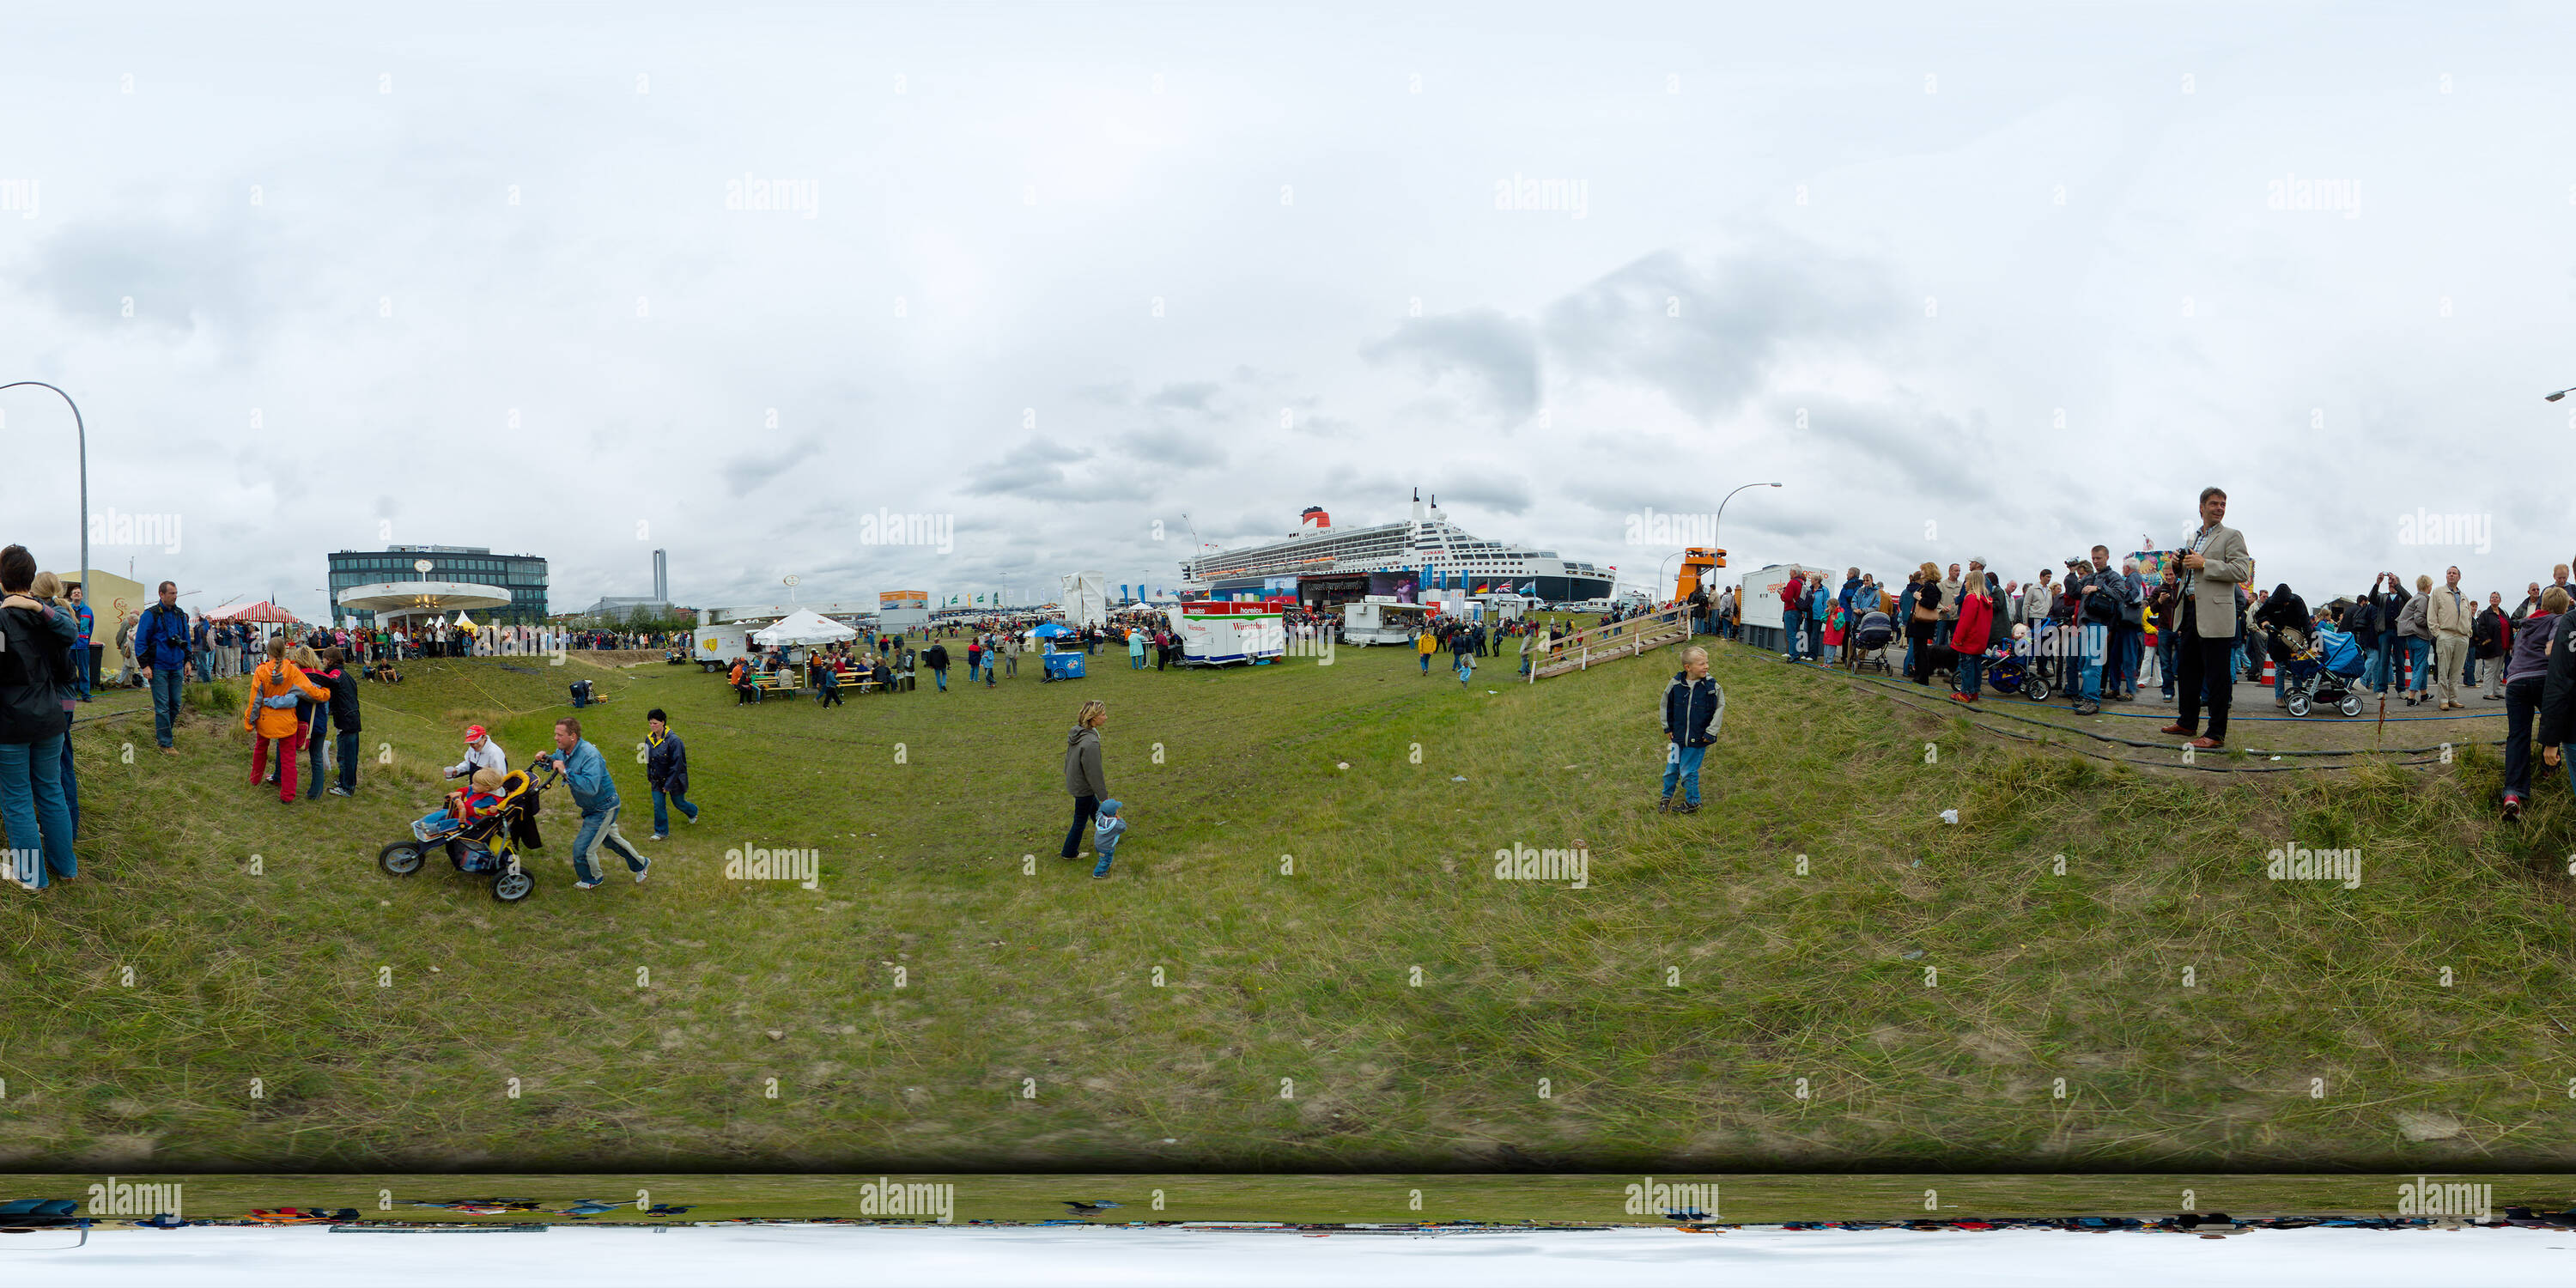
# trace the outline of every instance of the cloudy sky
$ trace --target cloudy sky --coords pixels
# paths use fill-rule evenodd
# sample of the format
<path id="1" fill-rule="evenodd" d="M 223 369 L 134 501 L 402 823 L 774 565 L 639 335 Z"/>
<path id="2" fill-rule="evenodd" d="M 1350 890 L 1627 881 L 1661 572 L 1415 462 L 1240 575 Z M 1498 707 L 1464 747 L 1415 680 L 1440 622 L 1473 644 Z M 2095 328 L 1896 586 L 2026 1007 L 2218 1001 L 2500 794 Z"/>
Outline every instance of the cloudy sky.
<path id="1" fill-rule="evenodd" d="M 91 509 L 182 517 L 182 547 L 99 545 L 98 566 L 318 612 L 326 551 L 411 541 L 546 555 L 557 611 L 647 589 L 650 548 L 670 548 L 674 598 L 700 605 L 771 601 L 789 573 L 808 602 L 891 590 L 1047 592 L 1064 571 L 1167 584 L 1196 536 L 1225 545 L 1283 534 L 1310 503 L 1346 525 L 1400 518 L 1419 484 L 1470 531 L 1617 565 L 1641 582 L 1673 546 L 1626 544 L 1629 515 L 1703 512 L 1744 481 L 1723 532 L 1739 566 L 1794 559 L 1888 570 L 1984 554 L 2015 577 L 2086 547 L 2178 539 L 2203 483 L 2226 486 L 2266 581 L 2331 594 L 2459 562 L 2473 588 L 2520 587 L 2576 552 L 2559 460 L 2576 418 L 2538 395 L 2576 380 L 2576 85 L 2563 66 L 2576 16 L 2543 6 L 1048 5 L 12 8 L 0 27 L 0 379 L 49 379 L 79 396 L 92 433 Z M 52 567 L 78 562 L 68 416 L 40 390 L 4 393 L 8 532 Z M 954 515 L 952 548 L 868 544 L 879 512 Z M 2414 544 L 2417 511 L 2483 518 L 2484 541 Z"/>

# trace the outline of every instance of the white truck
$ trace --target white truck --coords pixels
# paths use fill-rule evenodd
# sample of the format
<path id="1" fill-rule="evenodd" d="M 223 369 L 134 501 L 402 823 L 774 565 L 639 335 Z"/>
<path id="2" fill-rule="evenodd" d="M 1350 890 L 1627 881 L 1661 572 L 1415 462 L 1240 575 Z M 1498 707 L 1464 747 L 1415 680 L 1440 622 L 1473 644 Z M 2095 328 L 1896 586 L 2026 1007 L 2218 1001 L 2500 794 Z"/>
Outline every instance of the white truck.
<path id="1" fill-rule="evenodd" d="M 1341 643 L 1358 647 L 1380 644 L 1411 644 L 1419 634 L 1429 613 L 1428 609 L 1420 605 L 1396 602 L 1391 596 L 1372 596 L 1366 600 L 1344 604 L 1340 636 Z"/>
<path id="2" fill-rule="evenodd" d="M 736 624 L 701 624 L 692 631 L 691 657 L 705 673 L 729 669 L 734 660 L 751 655 L 753 651 L 748 639 L 749 633 L 759 627 Z"/>

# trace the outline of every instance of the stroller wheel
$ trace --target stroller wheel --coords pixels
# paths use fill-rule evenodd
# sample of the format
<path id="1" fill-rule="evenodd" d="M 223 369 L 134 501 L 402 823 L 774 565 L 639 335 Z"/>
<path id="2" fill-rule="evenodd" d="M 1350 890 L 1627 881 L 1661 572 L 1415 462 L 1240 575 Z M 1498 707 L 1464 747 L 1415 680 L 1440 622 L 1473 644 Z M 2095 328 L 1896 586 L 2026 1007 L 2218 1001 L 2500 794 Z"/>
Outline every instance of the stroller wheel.
<path id="1" fill-rule="evenodd" d="M 2363 709 L 2363 704 L 2359 696 L 2349 694 L 2338 704 L 2338 708 L 2346 717 L 2356 717 L 2360 715 Z"/>
<path id="2" fill-rule="evenodd" d="M 399 842 L 385 847 L 380 851 L 379 860 L 380 866 L 388 873 L 400 876 L 409 875 L 419 870 L 424 859 L 424 846 L 415 842 Z"/>
<path id="3" fill-rule="evenodd" d="M 2046 681 L 2034 672 L 2028 678 L 2023 689 L 2023 695 L 2030 701 L 2044 703 L 2048 701 L 2051 695 L 2050 687 Z"/>
<path id="4" fill-rule="evenodd" d="M 2292 717 L 2303 717 L 2311 712 L 2311 704 L 2309 696 L 2305 693 L 2293 692 L 2287 696 L 2286 707 Z"/>
<path id="5" fill-rule="evenodd" d="M 504 869 L 494 877 L 491 886 L 492 897 L 501 902 L 515 902 L 525 899 L 533 890 L 533 875 L 513 864 Z"/>

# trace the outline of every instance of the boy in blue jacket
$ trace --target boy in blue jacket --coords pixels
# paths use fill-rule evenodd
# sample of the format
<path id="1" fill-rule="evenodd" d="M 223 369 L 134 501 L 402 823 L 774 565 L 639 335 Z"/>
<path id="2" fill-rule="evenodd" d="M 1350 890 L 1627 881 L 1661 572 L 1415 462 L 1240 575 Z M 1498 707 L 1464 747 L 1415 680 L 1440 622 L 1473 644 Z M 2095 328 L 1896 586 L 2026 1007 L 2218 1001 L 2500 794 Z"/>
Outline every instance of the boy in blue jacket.
<path id="1" fill-rule="evenodd" d="M 1723 716 L 1724 692 L 1711 678 L 1707 651 L 1695 646 L 1683 651 L 1685 666 L 1668 685 L 1662 702 L 1662 721 L 1668 744 L 1659 813 L 1696 813 L 1700 807 L 1700 769 L 1707 747 L 1713 744 Z M 1682 792 L 1682 803 L 1674 802 L 1677 788 Z"/>

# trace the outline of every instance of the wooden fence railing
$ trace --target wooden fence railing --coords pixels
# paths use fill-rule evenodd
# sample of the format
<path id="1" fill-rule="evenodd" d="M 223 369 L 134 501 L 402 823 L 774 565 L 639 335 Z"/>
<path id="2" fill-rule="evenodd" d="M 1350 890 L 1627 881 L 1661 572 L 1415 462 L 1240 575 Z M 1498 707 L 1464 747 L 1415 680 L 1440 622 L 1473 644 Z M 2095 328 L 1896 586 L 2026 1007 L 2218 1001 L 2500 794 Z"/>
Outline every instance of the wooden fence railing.
<path id="1" fill-rule="evenodd" d="M 1688 639 L 1690 626 L 1687 606 L 1677 607 L 1590 629 L 1557 639 L 1532 663 L 1532 681 L 1585 669 L 1607 661 L 1635 656 L 1655 648 Z"/>

